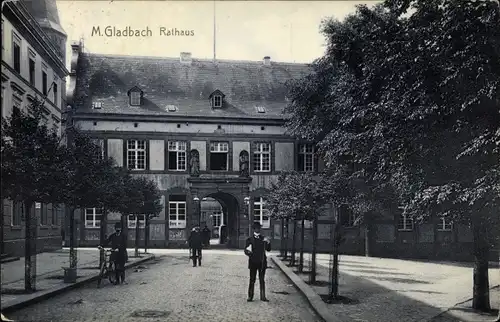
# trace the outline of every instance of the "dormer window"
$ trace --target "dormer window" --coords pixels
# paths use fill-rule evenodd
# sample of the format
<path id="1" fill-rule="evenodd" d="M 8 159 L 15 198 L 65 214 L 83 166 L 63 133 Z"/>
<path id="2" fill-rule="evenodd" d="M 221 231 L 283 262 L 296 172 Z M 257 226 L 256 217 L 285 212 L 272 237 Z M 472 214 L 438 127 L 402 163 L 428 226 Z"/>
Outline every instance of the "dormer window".
<path id="1" fill-rule="evenodd" d="M 225 95 L 219 90 L 217 90 L 213 92 L 209 97 L 211 103 L 211 107 L 214 108 L 222 108 L 223 106 L 223 102 Z"/>
<path id="2" fill-rule="evenodd" d="M 102 102 L 92 102 L 92 108 L 95 109 L 101 109 L 102 107 Z"/>
<path id="3" fill-rule="evenodd" d="M 132 92 L 130 98 L 130 105 L 135 106 L 139 106 L 140 104 L 140 93 L 136 92 Z"/>
<path id="4" fill-rule="evenodd" d="M 219 95 L 215 95 L 213 98 L 213 107 L 218 108 L 222 107 L 222 96 Z"/>
<path id="5" fill-rule="evenodd" d="M 140 106 L 142 102 L 143 92 L 139 87 L 135 86 L 134 87 L 130 89 L 127 93 L 129 97 L 129 104 L 132 106 Z"/>

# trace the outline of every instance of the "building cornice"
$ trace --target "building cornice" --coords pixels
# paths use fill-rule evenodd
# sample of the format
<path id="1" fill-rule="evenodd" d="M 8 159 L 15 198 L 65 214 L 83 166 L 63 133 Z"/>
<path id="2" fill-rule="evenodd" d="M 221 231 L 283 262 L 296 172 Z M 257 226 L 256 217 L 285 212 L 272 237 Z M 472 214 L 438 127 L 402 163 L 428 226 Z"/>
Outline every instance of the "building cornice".
<path id="1" fill-rule="evenodd" d="M 44 56 L 48 57 L 51 62 L 50 66 L 58 70 L 59 74 L 64 75 L 65 78 L 69 73 L 62 59 L 56 53 L 56 49 L 36 20 L 29 12 L 24 4 L 20 0 L 14 3 L 9 2 L 4 4 L 4 15 L 6 7 L 7 7 L 13 15 L 22 25 L 30 35 L 31 37 L 43 51 Z"/>
<path id="2" fill-rule="evenodd" d="M 268 119 L 242 118 L 221 117 L 193 116 L 187 116 L 155 115 L 152 116 L 148 115 L 134 115 L 112 114 L 82 113 L 77 111 L 73 117 L 74 120 L 90 120 L 113 121 L 150 122 L 158 122 L 162 123 L 166 122 L 171 123 L 193 123 L 216 124 L 234 124 L 257 125 L 273 125 L 282 126 L 286 123 L 284 119 Z"/>

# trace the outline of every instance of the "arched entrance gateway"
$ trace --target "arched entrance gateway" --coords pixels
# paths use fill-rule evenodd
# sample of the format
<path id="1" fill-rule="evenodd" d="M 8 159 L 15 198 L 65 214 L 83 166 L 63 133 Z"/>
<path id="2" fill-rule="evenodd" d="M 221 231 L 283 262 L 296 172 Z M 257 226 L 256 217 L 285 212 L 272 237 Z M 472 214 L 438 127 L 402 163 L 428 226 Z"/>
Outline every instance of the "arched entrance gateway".
<path id="1" fill-rule="evenodd" d="M 214 228 L 219 231 L 216 234 L 212 228 L 212 236 L 222 241 L 221 245 L 230 248 L 243 248 L 246 237 L 248 237 L 249 217 L 245 200 L 249 195 L 249 185 L 252 179 L 248 177 L 244 178 L 240 177 L 224 178 L 214 178 L 192 177 L 188 179 L 191 185 L 190 191 L 195 203 L 190 218 L 193 225 L 197 224 L 203 227 L 206 223 L 209 228 L 215 223 L 219 223 L 222 228 Z M 217 215 L 217 208 L 203 205 L 215 202 L 220 204 L 220 220 L 214 220 L 212 216 Z"/>

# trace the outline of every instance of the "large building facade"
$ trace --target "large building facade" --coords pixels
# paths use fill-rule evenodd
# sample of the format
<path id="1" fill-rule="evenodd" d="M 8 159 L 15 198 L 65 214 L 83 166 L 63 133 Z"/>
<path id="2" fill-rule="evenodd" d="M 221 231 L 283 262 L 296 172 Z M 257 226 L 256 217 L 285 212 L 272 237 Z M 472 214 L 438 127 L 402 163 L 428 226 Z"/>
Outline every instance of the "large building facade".
<path id="1" fill-rule="evenodd" d="M 60 25 L 55 0 L 50 1 L 19 1 L 2 4 L 2 104 L 1 109 L 2 117 L 9 117 L 14 109 L 27 109 L 34 98 L 45 99 L 43 119 L 61 135 L 61 127 L 62 111 L 66 105 L 66 83 L 65 79 L 68 74 L 65 64 L 65 54 L 66 35 Z M 0 226 L 2 227 L 1 242 L 2 253 L 18 256 L 24 255 L 24 221 L 22 205 L 8 200 L 3 200 L 2 213 Z M 57 208 L 49 204 L 36 203 L 33 211 L 38 219 L 37 252 L 61 247 L 61 223 L 63 219 L 63 212 L 61 207 Z"/>
<path id="2" fill-rule="evenodd" d="M 75 108 L 74 125 L 98 140 L 106 157 L 112 157 L 118 165 L 131 168 L 134 173 L 154 180 L 161 191 L 164 208 L 159 217 L 153 219 L 150 224 L 150 247 L 178 247 L 184 245 L 192 226 L 212 221 L 212 226 L 227 226 L 227 247 L 241 248 L 249 234 L 252 220 L 261 222 L 264 234 L 272 236 L 274 248 L 280 247 L 281 223 L 272 219 L 266 209 L 266 197 L 279 172 L 284 170 L 321 171 L 323 164 L 316 154 L 314 145 L 307 142 L 299 142 L 285 133 L 282 110 L 287 103 L 285 82 L 306 75 L 310 70 L 309 65 L 275 62 L 266 57 L 261 61 L 237 61 L 193 59 L 190 53 L 182 53 L 178 58 L 163 58 L 104 55 L 83 53 L 79 44 L 74 44 L 71 69 L 69 103 Z M 332 220 L 339 211 L 345 240 L 342 246 L 342 253 L 377 256 L 461 259 L 470 259 L 472 238 L 469 227 L 456 225 L 436 217 L 420 225 L 403 216 L 397 207 L 381 216 L 366 229 L 353 226 L 356 218 L 343 207 L 331 207 L 322 209 L 318 227 L 320 252 L 331 250 Z M 91 208 L 81 210 L 77 223 L 79 245 L 98 245 L 99 232 L 102 209 Z M 133 229 L 139 224 L 142 241 L 144 234 L 144 217 L 137 224 L 132 217 L 127 220 L 129 243 L 133 246 L 135 235 Z M 115 222 L 120 220 L 121 214 L 108 214 L 106 231 L 111 234 Z M 307 222 L 305 244 L 306 250 L 311 248 L 311 225 Z M 218 201 L 220 209 L 202 206 L 207 197 Z"/>

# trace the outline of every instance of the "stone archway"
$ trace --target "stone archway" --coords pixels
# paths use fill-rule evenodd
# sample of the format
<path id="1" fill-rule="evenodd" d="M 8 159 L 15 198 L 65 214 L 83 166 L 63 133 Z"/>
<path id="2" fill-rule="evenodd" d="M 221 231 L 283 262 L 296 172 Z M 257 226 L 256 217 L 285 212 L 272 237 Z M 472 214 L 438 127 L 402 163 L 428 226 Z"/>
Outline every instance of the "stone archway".
<path id="1" fill-rule="evenodd" d="M 222 206 L 225 218 L 227 218 L 226 226 L 227 232 L 227 240 L 225 241 L 225 245 L 230 248 L 238 248 L 238 235 L 240 223 L 240 206 L 237 198 L 231 194 L 226 192 L 220 191 L 210 192 L 206 193 L 201 196 L 201 201 L 204 198 L 212 198 L 219 202 Z"/>

